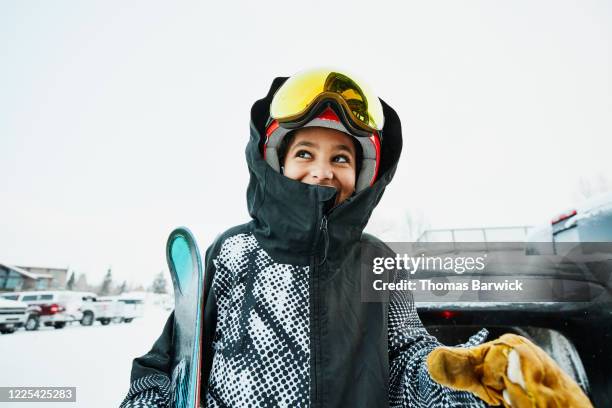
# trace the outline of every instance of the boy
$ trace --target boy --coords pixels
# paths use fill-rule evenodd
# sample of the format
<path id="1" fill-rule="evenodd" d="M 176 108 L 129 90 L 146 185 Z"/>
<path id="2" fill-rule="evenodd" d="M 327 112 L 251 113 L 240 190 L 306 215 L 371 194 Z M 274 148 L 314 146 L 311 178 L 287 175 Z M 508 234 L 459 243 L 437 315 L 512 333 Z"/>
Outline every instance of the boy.
<path id="1" fill-rule="evenodd" d="M 206 252 L 206 274 L 201 395 L 206 407 L 389 407 L 445 406 L 484 407 L 484 403 L 469 392 L 455 391 L 436 383 L 429 374 L 427 356 L 434 355 L 430 365 L 440 382 L 482 394 L 481 390 L 456 382 L 451 368 L 460 366 L 452 349 L 444 349 L 422 326 L 409 293 L 393 295 L 389 303 L 361 302 L 360 243 L 380 241 L 362 232 L 372 212 L 392 178 L 400 156 L 402 144 L 400 120 L 392 108 L 372 94 L 363 83 L 336 71 L 318 69 L 274 80 L 267 97 L 254 103 L 251 113 L 251 136 L 246 152 L 250 178 L 247 194 L 251 222 L 233 228 L 220 235 Z M 162 406 L 168 405 L 173 315 L 150 352 L 134 360 L 131 389 L 121 407 Z M 487 331 L 481 331 L 466 344 L 473 347 L 484 339 Z"/>

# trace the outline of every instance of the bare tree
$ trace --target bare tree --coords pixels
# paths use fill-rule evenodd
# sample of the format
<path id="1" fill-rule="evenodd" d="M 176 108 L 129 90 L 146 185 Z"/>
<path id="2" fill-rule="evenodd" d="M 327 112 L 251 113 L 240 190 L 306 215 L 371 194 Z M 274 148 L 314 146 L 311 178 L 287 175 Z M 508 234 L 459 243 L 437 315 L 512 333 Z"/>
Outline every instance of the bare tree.
<path id="1" fill-rule="evenodd" d="M 423 212 L 419 210 L 414 212 L 407 210 L 404 215 L 404 229 L 406 233 L 406 240 L 413 242 L 417 240 L 429 227 L 429 225 Z"/>
<path id="2" fill-rule="evenodd" d="M 167 281 L 163 271 L 161 271 L 156 277 L 152 285 L 152 291 L 155 293 L 160 294 L 167 293 Z"/>
<path id="3" fill-rule="evenodd" d="M 404 210 L 402 215 L 394 217 L 376 214 L 368 225 L 368 231 L 385 241 L 390 242 L 415 242 L 429 226 L 429 225 L 423 212 L 419 210 Z"/>
<path id="4" fill-rule="evenodd" d="M 582 201 L 586 199 L 590 198 L 598 194 L 612 191 L 612 183 L 603 173 L 599 173 L 596 177 L 589 179 L 586 177 L 580 177 L 578 184 L 576 189 L 575 196 L 578 201 Z"/>

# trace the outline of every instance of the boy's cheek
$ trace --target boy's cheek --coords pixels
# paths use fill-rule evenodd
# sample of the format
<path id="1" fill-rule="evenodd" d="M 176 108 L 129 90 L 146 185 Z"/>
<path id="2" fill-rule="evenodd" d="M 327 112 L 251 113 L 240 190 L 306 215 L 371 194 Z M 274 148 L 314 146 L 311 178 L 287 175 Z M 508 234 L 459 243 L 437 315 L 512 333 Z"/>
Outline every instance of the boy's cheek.
<path id="1" fill-rule="evenodd" d="M 299 167 L 291 163 L 286 163 L 283 170 L 283 175 L 291 179 L 297 180 L 301 180 L 302 177 L 299 177 L 300 173 L 302 173 L 299 169 Z"/>

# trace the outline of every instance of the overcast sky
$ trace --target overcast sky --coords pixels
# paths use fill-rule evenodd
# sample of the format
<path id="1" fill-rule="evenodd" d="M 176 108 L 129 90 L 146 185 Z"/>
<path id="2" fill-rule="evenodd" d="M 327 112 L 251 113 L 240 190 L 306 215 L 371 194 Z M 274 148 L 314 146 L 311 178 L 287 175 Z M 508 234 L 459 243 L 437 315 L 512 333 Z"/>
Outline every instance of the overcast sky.
<path id="1" fill-rule="evenodd" d="M 525 225 L 545 223 L 559 213 L 580 203 L 580 180 L 601 191 L 612 183 L 611 3 L 607 1 L 545 1 L 299 2 L 226 2 L 106 1 L 5 1 L 0 4 L 0 262 L 22 265 L 69 267 L 98 281 L 110 266 L 117 281 L 150 283 L 156 273 L 165 269 L 165 237 L 176 225 L 190 226 L 204 250 L 221 231 L 248 220 L 245 196 L 248 174 L 244 158 L 250 105 L 265 94 L 273 77 L 320 65 L 342 67 L 367 79 L 376 92 L 399 112 L 404 131 L 404 149 L 398 172 L 374 214 L 370 229 L 375 231 L 409 213 L 421 216 L 431 228 Z"/>

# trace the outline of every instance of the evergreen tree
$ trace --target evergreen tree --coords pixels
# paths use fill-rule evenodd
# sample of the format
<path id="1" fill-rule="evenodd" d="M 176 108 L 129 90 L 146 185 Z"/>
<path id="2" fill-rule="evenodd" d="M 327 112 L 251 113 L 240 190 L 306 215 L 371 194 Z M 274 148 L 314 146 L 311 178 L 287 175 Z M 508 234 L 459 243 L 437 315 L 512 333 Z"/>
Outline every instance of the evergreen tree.
<path id="1" fill-rule="evenodd" d="M 76 283 L 75 272 L 73 271 L 68 281 L 67 280 L 66 289 L 69 290 L 74 290 L 75 284 Z"/>
<path id="2" fill-rule="evenodd" d="M 109 268 L 106 274 L 101 287 L 100 292 L 99 294 L 102 296 L 106 296 L 111 294 L 112 286 L 112 275 L 111 268 Z"/>
<path id="3" fill-rule="evenodd" d="M 123 282 L 119 288 L 118 293 L 118 294 L 122 294 L 126 292 L 127 290 L 127 283 L 128 282 L 124 281 Z"/>

